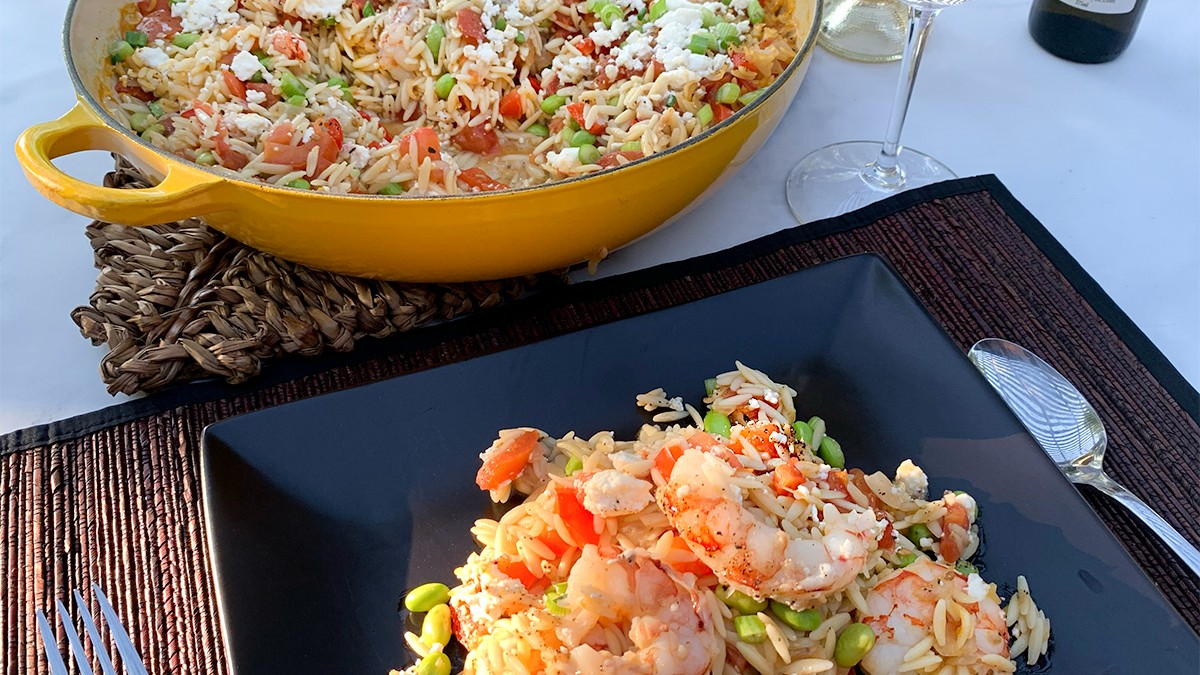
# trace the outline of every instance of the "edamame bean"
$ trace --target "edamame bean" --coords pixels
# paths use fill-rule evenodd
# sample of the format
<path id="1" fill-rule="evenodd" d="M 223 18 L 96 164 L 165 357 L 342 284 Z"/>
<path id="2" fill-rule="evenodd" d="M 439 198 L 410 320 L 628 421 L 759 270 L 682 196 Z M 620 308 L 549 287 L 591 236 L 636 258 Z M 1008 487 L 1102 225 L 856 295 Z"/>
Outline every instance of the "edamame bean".
<path id="1" fill-rule="evenodd" d="M 293 188 L 306 190 L 310 190 L 311 186 L 310 182 L 305 179 L 301 178 L 297 178 L 290 181 L 286 183 L 287 186 Z"/>
<path id="2" fill-rule="evenodd" d="M 378 191 L 378 195 L 393 196 L 403 194 L 405 190 L 399 183 L 388 183 Z"/>
<path id="3" fill-rule="evenodd" d="M 544 98 L 541 104 L 541 108 L 544 113 L 548 115 L 554 114 L 567 101 L 565 96 L 554 94 Z"/>
<path id="4" fill-rule="evenodd" d="M 567 616 L 570 612 L 569 608 L 565 606 L 565 602 L 567 593 L 567 582 L 559 582 L 550 586 L 544 593 L 544 601 L 547 611 L 553 615 L 558 616 Z"/>
<path id="5" fill-rule="evenodd" d="M 808 632 L 815 630 L 821 625 L 822 619 L 819 612 L 815 609 L 795 610 L 784 603 L 773 600 L 769 604 L 772 613 L 787 625 L 797 630 Z"/>
<path id="6" fill-rule="evenodd" d="M 900 567 L 905 567 L 916 561 L 918 554 L 912 551 L 906 550 L 902 550 L 897 555 L 897 560 L 896 564 Z"/>
<path id="7" fill-rule="evenodd" d="M 571 476 L 583 468 L 583 462 L 579 457 L 572 455 L 567 461 L 565 465 L 564 472 L 566 476 Z"/>
<path id="8" fill-rule="evenodd" d="M 431 647 L 436 644 L 447 645 L 452 636 L 451 621 L 451 610 L 447 604 L 438 604 L 427 611 L 422 623 L 422 633 L 419 640 L 425 645 Z"/>
<path id="9" fill-rule="evenodd" d="M 735 629 L 739 637 L 742 641 L 747 643 L 756 644 L 764 642 L 767 638 L 764 622 L 756 615 L 743 615 L 734 617 L 733 621 Z"/>
<path id="10" fill-rule="evenodd" d="M 143 112 L 140 112 L 130 115 L 129 120 L 130 126 L 135 132 L 140 133 L 144 131 L 151 126 L 154 122 L 149 113 Z"/>
<path id="11" fill-rule="evenodd" d="M 919 548 L 921 547 L 921 540 L 926 539 L 933 540 L 933 534 L 924 523 L 916 523 L 909 528 L 905 534 L 906 538 Z"/>
<path id="12" fill-rule="evenodd" d="M 826 427 L 825 421 L 818 416 L 814 416 L 809 419 L 807 423 L 812 428 L 812 438 L 809 446 L 811 450 L 815 452 L 819 449 L 821 442 L 825 435 Z"/>
<path id="13" fill-rule="evenodd" d="M 446 34 L 444 29 L 438 22 L 430 25 L 426 32 L 425 41 L 427 47 L 436 61 L 438 58 L 442 41 Z"/>
<path id="14" fill-rule="evenodd" d="M 965 560 L 960 560 L 955 565 L 955 570 L 964 575 L 978 574 L 978 570 L 976 566 L 970 562 Z"/>
<path id="15" fill-rule="evenodd" d="M 539 123 L 534 123 L 529 125 L 526 129 L 527 132 L 533 135 L 545 138 L 549 136 L 549 129 L 545 124 Z"/>
<path id="16" fill-rule="evenodd" d="M 578 146 L 579 150 L 578 157 L 581 165 L 588 165 L 595 164 L 601 159 L 601 154 L 598 149 L 591 143 Z"/>
<path id="17" fill-rule="evenodd" d="M 451 664 L 449 658 L 443 653 L 437 652 L 428 655 L 419 662 L 416 667 L 416 675 L 450 675 L 451 671 Z"/>
<path id="18" fill-rule="evenodd" d="M 740 614 L 745 615 L 753 615 L 766 609 L 768 605 L 767 601 L 763 600 L 758 600 L 740 591 L 721 586 L 717 588 L 716 595 L 722 602 Z"/>
<path id="19" fill-rule="evenodd" d="M 834 659 L 838 666 L 846 668 L 852 667 L 859 663 L 874 646 L 876 638 L 871 628 L 864 623 L 854 623 L 849 625 L 839 634 L 835 644 Z"/>
<path id="20" fill-rule="evenodd" d="M 447 603 L 449 599 L 449 589 L 447 585 L 436 582 L 424 584 L 413 589 L 406 596 L 404 604 L 409 611 L 419 613 L 427 612 L 437 605 Z"/>
<path id="21" fill-rule="evenodd" d="M 844 454 L 839 443 L 831 437 L 825 436 L 821 441 L 820 446 L 817 453 L 825 463 L 834 468 L 843 468 L 845 464 Z"/>
<path id="22" fill-rule="evenodd" d="M 709 433 L 720 435 L 729 438 L 731 435 L 731 423 L 729 417 L 721 413 L 711 410 L 706 413 L 704 420 L 704 430 Z"/>
<path id="23" fill-rule="evenodd" d="M 813 431 L 812 427 L 803 421 L 796 421 L 793 425 L 796 437 L 803 442 L 806 446 L 811 447 Z"/>
<path id="24" fill-rule="evenodd" d="M 434 86 L 435 92 L 439 99 L 446 100 L 457 83 L 457 79 L 452 75 L 448 73 L 444 73 L 436 80 Z"/>

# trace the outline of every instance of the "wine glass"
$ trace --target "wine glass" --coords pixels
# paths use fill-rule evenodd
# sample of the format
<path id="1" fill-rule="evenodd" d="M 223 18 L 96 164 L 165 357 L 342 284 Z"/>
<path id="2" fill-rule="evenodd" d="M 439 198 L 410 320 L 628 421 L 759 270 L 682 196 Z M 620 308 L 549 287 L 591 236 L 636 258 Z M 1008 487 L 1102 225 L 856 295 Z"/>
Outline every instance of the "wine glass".
<path id="1" fill-rule="evenodd" d="M 902 74 L 898 84 L 884 142 L 857 141 L 837 143 L 814 151 L 805 156 L 789 174 L 786 187 L 787 200 L 794 216 L 802 223 L 833 217 L 906 190 L 957 177 L 950 169 L 934 158 L 909 148 L 901 148 L 899 141 L 925 43 L 935 17 L 944 8 L 961 4 L 967 0 L 903 0 L 909 7 L 907 38 L 901 65 Z"/>
<path id="2" fill-rule="evenodd" d="M 832 53 L 851 60 L 874 63 L 894 61 L 901 58 L 906 40 L 907 6 L 900 0 L 825 0 L 817 40 L 820 45 Z"/>

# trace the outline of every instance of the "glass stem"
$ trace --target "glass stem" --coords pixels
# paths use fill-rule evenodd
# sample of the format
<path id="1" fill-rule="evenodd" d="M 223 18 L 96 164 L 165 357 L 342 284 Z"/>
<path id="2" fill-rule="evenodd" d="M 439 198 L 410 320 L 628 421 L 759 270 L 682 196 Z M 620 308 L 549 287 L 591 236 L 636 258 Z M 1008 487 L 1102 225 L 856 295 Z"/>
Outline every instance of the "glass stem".
<path id="1" fill-rule="evenodd" d="M 885 189 L 898 189 L 904 184 L 904 176 L 898 165 L 898 156 L 901 149 L 900 139 L 925 43 L 934 20 L 941 9 L 926 9 L 910 6 L 906 42 L 901 65 L 901 76 L 897 88 L 882 149 L 876 161 L 866 168 L 863 177 Z"/>

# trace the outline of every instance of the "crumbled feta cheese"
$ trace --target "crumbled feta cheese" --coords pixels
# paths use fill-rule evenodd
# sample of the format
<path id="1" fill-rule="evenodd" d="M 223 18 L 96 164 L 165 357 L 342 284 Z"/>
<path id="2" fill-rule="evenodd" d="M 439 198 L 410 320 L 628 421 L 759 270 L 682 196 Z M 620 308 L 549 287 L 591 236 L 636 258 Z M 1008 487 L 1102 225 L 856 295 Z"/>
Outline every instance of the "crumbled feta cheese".
<path id="1" fill-rule="evenodd" d="M 968 577 L 966 592 L 968 595 L 976 600 L 983 600 L 989 595 L 990 585 L 986 582 L 976 573 L 970 573 Z"/>
<path id="2" fill-rule="evenodd" d="M 897 468 L 894 484 L 903 494 L 915 499 L 924 499 L 928 488 L 928 480 L 924 471 L 907 458 Z"/>
<path id="3" fill-rule="evenodd" d="M 337 120 L 344 129 L 349 129 L 355 121 L 362 118 L 358 112 L 351 106 L 339 98 L 330 98 L 325 102 L 329 109 L 328 116 Z"/>
<path id="4" fill-rule="evenodd" d="M 593 25 L 593 29 L 588 37 L 593 40 L 594 44 L 599 47 L 606 47 L 620 41 L 620 39 L 625 33 L 628 28 L 627 24 L 623 19 L 618 19 L 613 22 L 612 27 L 606 27 L 604 23 L 598 22 Z"/>
<path id="5" fill-rule="evenodd" d="M 781 432 L 777 431 L 770 434 L 769 439 L 772 443 L 782 445 L 786 445 L 789 440 L 787 436 Z"/>
<path id="6" fill-rule="evenodd" d="M 268 130 L 271 126 L 271 121 L 265 117 L 255 113 L 235 113 L 233 116 L 233 126 L 249 136 L 256 138 L 260 136 Z"/>
<path id="7" fill-rule="evenodd" d="M 670 0 L 667 4 L 668 10 L 663 16 L 646 26 L 647 32 L 633 31 L 626 40 L 624 45 L 613 51 L 615 65 L 637 72 L 644 70 L 645 64 L 652 57 L 662 63 L 666 71 L 682 70 L 687 72 L 693 80 L 705 78 L 732 64 L 728 56 L 721 54 L 694 54 L 688 47 L 693 35 L 702 31 L 702 8 L 709 7 L 716 14 L 723 16 L 728 12 L 722 3 L 694 3 L 687 0 Z M 649 27 L 657 27 L 657 33 L 650 35 Z"/>
<path id="8" fill-rule="evenodd" d="M 924 537 L 919 540 L 918 544 L 920 548 L 925 549 L 931 549 L 933 545 L 933 539 L 928 537 Z"/>
<path id="9" fill-rule="evenodd" d="M 242 81 L 248 81 L 258 72 L 262 69 L 262 65 L 258 58 L 247 51 L 240 51 L 232 60 L 230 67 L 233 73 Z"/>
<path id="10" fill-rule="evenodd" d="M 616 0 L 616 4 L 620 7 L 624 9 L 626 14 L 637 14 L 645 10 L 647 6 L 645 0 Z"/>
<path id="11" fill-rule="evenodd" d="M 367 165 L 370 159 L 370 151 L 367 147 L 355 144 L 349 153 L 349 159 L 350 165 L 354 168 L 362 169 Z"/>
<path id="12" fill-rule="evenodd" d="M 294 13 L 302 18 L 313 20 L 318 20 L 328 18 L 334 16 L 340 12 L 345 3 L 345 0 L 300 0 L 295 8 Z"/>
<path id="13" fill-rule="evenodd" d="M 463 55 L 464 59 L 467 63 L 483 65 L 498 65 L 500 62 L 499 56 L 491 43 L 482 43 L 478 47 L 471 45 L 467 45 L 463 47 Z"/>
<path id="14" fill-rule="evenodd" d="M 546 158 L 548 163 L 552 169 L 562 174 L 568 174 L 573 169 L 580 165 L 578 148 L 566 148 L 559 152 L 551 151 L 547 153 Z"/>
<path id="15" fill-rule="evenodd" d="M 555 56 L 550 69 L 556 74 L 560 85 L 574 84 L 579 83 L 589 78 L 594 73 L 595 62 L 590 56 L 582 55 L 574 55 L 564 52 Z"/>
<path id="16" fill-rule="evenodd" d="M 172 3 L 170 7 L 172 16 L 180 18 L 182 27 L 185 32 L 196 32 L 211 31 L 219 25 L 233 24 L 239 17 L 236 8 L 237 0 L 183 0 L 182 2 Z"/>
<path id="17" fill-rule="evenodd" d="M 768 403 L 774 405 L 778 404 L 780 400 L 779 394 L 775 390 L 767 389 L 764 393 L 763 399 Z"/>
<path id="18" fill-rule="evenodd" d="M 263 104 L 266 100 L 266 93 L 252 89 L 248 89 L 246 92 L 246 99 L 248 103 Z"/>
<path id="19" fill-rule="evenodd" d="M 143 47 L 136 52 L 142 64 L 147 67 L 159 69 L 170 61 L 170 57 L 161 49 L 156 47 Z"/>
<path id="20" fill-rule="evenodd" d="M 651 486 L 648 482 L 634 477 L 619 470 L 610 469 L 601 471 L 591 476 L 583 485 L 583 504 L 586 509 L 594 514 L 605 517 L 626 515 L 639 512 L 652 501 Z"/>
<path id="21" fill-rule="evenodd" d="M 965 507 L 967 511 L 970 515 L 971 521 L 975 521 L 977 510 L 977 503 L 971 495 L 965 493 L 963 494 L 956 495 L 956 501 L 960 504 Z"/>
<path id="22" fill-rule="evenodd" d="M 751 398 L 747 403 L 747 407 L 753 410 L 757 410 L 761 408 L 763 404 L 759 400 L 755 398 Z"/>

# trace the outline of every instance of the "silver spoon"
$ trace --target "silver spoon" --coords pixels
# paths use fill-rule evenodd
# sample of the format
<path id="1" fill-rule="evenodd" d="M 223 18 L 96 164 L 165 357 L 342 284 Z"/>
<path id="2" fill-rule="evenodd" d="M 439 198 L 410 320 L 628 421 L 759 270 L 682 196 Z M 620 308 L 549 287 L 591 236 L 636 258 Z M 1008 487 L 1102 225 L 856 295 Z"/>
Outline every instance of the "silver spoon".
<path id="1" fill-rule="evenodd" d="M 1007 404 L 1043 449 L 1054 461 L 1067 478 L 1074 483 L 1090 485 L 1120 502 L 1141 519 L 1189 566 L 1194 574 L 1200 577 L 1200 552 L 1142 500 L 1104 473 L 1102 463 L 1107 441 L 1104 427 L 1096 412 L 1080 392 L 1057 371 L 1034 354 L 1019 345 L 998 338 L 985 338 L 971 347 L 967 356 Z"/>

